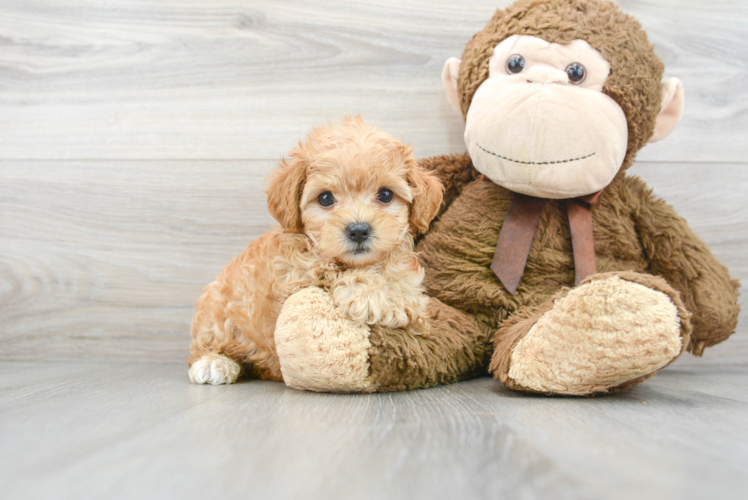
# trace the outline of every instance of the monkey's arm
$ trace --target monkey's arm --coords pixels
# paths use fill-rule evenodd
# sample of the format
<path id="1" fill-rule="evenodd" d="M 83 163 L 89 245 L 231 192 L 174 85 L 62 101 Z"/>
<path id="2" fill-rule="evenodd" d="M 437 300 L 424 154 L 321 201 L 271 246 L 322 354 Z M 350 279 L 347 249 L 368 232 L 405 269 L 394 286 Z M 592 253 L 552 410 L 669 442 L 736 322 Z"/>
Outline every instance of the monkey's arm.
<path id="1" fill-rule="evenodd" d="M 426 170 L 435 173 L 444 186 L 444 195 L 442 204 L 436 216 L 437 218 L 447 209 L 454 199 L 458 196 L 465 185 L 477 178 L 480 174 L 472 165 L 472 161 L 467 153 L 455 154 L 436 156 L 419 160 L 420 166 Z"/>
<path id="2" fill-rule="evenodd" d="M 693 341 L 688 349 L 699 357 L 705 348 L 726 340 L 735 330 L 740 309 L 737 303 L 739 282 L 731 279 L 726 268 L 716 260 L 707 246 L 689 227 L 686 221 L 678 215 L 671 206 L 653 195 L 650 189 L 639 178 L 627 178 L 631 194 L 636 195 L 634 218 L 644 249 L 650 263 L 649 270 L 652 274 L 662 276 L 680 293 L 687 308 L 692 313 Z"/>

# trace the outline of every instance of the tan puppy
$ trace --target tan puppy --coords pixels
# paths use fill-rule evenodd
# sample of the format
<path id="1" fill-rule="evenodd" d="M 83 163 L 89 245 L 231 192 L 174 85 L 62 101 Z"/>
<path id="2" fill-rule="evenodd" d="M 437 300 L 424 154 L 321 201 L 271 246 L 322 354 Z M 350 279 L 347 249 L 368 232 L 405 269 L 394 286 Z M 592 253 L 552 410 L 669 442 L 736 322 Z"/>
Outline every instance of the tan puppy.
<path id="1" fill-rule="evenodd" d="M 413 250 L 414 233 L 426 230 L 441 204 L 443 187 L 435 177 L 419 168 L 410 148 L 401 144 L 389 135 L 367 124 L 360 118 L 346 118 L 341 128 L 318 127 L 284 159 L 272 177 L 267 191 L 269 212 L 281 224 L 253 242 L 227 265 L 216 279 L 207 286 L 198 302 L 192 324 L 190 378 L 193 383 L 225 384 L 235 382 L 242 370 L 255 377 L 274 380 L 283 380 L 274 339 L 276 321 L 286 298 L 300 290 L 314 285 L 327 290 L 340 311 L 356 322 L 384 325 L 424 334 L 427 328 L 428 300 L 422 289 L 423 272 Z"/>

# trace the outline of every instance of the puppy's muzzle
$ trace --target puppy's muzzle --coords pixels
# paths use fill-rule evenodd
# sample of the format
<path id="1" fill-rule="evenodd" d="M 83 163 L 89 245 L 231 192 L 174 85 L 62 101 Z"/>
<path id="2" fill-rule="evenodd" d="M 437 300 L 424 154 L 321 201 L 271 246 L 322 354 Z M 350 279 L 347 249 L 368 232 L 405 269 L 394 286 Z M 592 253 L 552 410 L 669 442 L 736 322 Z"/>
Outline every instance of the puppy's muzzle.
<path id="1" fill-rule="evenodd" d="M 357 222 L 349 224 L 346 228 L 346 235 L 349 240 L 357 244 L 357 245 L 361 245 L 367 241 L 368 241 L 371 236 L 371 226 L 367 223 L 363 223 Z"/>

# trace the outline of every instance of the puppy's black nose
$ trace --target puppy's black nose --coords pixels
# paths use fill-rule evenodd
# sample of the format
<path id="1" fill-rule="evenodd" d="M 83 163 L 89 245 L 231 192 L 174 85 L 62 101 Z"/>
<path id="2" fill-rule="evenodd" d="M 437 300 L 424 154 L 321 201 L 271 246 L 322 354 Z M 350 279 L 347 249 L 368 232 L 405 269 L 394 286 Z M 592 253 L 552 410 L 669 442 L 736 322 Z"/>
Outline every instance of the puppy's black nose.
<path id="1" fill-rule="evenodd" d="M 366 223 L 352 223 L 347 226 L 346 231 L 348 239 L 354 242 L 359 244 L 365 242 L 369 237 L 371 232 L 371 228 L 370 224 Z"/>

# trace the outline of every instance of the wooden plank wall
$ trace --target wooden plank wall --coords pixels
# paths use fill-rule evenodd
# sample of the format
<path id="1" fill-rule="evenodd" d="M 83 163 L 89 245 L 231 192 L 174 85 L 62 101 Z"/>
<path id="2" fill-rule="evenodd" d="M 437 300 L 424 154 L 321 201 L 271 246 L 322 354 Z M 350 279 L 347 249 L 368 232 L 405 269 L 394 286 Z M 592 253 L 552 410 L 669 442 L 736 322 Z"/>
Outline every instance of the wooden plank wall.
<path id="1" fill-rule="evenodd" d="M 0 11 L 0 360 L 114 358 L 151 360 L 180 359 L 186 356 L 193 303 L 206 283 L 249 242 L 274 224 L 266 211 L 262 185 L 270 167 L 314 125 L 357 113 L 413 145 L 418 156 L 464 151 L 461 118 L 450 109 L 441 89 L 440 72 L 445 58 L 460 55 L 465 43 L 505 1 L 363 1 L 115 0 L 103 1 L 3 0 Z M 688 102 L 682 123 L 670 138 L 644 149 L 634 170 L 680 211 L 738 279 L 748 280 L 745 252 L 748 228 L 748 4 L 740 0 L 627 0 L 619 3 L 642 21 L 671 75 L 682 78 Z M 744 315 L 739 331 L 729 342 L 707 351 L 706 358 L 685 363 L 744 363 L 748 357 L 748 317 Z"/>

